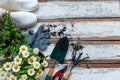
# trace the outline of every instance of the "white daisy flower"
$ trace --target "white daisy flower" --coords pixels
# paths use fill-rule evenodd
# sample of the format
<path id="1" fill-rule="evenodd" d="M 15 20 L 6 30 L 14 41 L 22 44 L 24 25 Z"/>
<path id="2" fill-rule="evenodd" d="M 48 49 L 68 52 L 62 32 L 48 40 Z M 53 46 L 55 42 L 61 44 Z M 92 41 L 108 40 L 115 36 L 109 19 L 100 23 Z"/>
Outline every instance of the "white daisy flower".
<path id="1" fill-rule="evenodd" d="M 32 67 L 30 70 L 29 68 L 27 72 L 29 76 L 33 76 L 35 73 L 35 71 Z"/>
<path id="2" fill-rule="evenodd" d="M 33 56 L 29 58 L 28 61 L 29 64 L 33 64 L 36 60 L 36 58 L 37 57 Z"/>
<path id="3" fill-rule="evenodd" d="M 12 63 L 8 62 L 6 62 L 3 66 L 6 71 L 7 71 L 11 70 L 12 66 Z"/>
<path id="4" fill-rule="evenodd" d="M 18 80 L 16 79 L 18 78 L 13 75 L 11 75 L 9 79 L 10 80 Z"/>
<path id="5" fill-rule="evenodd" d="M 40 71 L 39 69 L 35 77 L 37 80 L 42 74 L 43 76 L 43 72 L 40 68 Z"/>
<path id="6" fill-rule="evenodd" d="M 6 72 L 4 71 L 0 71 L 0 80 L 3 79 L 7 78 L 6 77 Z"/>
<path id="7" fill-rule="evenodd" d="M 9 72 L 6 73 L 7 80 L 9 80 L 9 79 L 12 74 Z"/>
<path id="8" fill-rule="evenodd" d="M 14 64 L 12 68 L 13 71 L 16 72 L 20 71 L 20 66 L 15 64 Z"/>
<path id="9" fill-rule="evenodd" d="M 24 51 L 28 51 L 28 47 L 24 45 L 22 45 L 19 49 L 20 53 Z"/>
<path id="10" fill-rule="evenodd" d="M 45 59 L 42 64 L 41 62 L 41 64 L 45 67 L 49 66 L 48 65 L 48 63 Z"/>
<path id="11" fill-rule="evenodd" d="M 29 53 L 28 51 L 23 51 L 22 54 L 23 59 L 24 58 L 28 58 L 30 54 Z"/>
<path id="12" fill-rule="evenodd" d="M 39 49 L 38 48 L 34 48 L 33 51 L 33 53 L 38 54 L 39 53 Z"/>
<path id="13" fill-rule="evenodd" d="M 29 77 L 25 74 L 20 77 L 22 78 L 20 79 L 25 80 Z"/>
<path id="14" fill-rule="evenodd" d="M 33 65 L 34 68 L 36 69 L 40 68 L 40 63 L 38 62 L 34 62 Z"/>
<path id="15" fill-rule="evenodd" d="M 21 64 L 22 60 L 22 58 L 19 58 L 17 55 L 14 59 L 14 64 Z"/>
<path id="16" fill-rule="evenodd" d="M 39 69 L 37 73 L 40 77 L 43 73 L 42 69 L 41 68 L 40 71 Z"/>

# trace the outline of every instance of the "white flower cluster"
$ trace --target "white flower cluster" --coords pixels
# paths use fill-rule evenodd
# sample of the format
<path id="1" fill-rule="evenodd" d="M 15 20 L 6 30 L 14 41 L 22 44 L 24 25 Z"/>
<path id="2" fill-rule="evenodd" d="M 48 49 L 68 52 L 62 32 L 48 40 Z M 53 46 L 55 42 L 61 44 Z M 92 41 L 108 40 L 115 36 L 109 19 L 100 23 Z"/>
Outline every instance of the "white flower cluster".
<path id="1" fill-rule="evenodd" d="M 35 78 L 39 78 L 43 73 L 41 66 L 42 67 L 47 67 L 48 65 L 47 61 L 44 59 L 43 63 L 40 64 L 39 60 L 40 61 L 39 55 L 38 57 L 39 50 L 38 48 L 34 48 L 31 53 L 31 49 L 29 52 L 29 48 L 27 46 L 23 45 L 19 48 L 19 54 L 16 56 L 12 62 L 7 62 L 4 64 L 2 65 L 4 66 L 0 66 L 0 80 L 2 79 L 13 80 L 26 80 L 30 78 L 28 77 L 35 76 Z M 19 75 L 15 76 L 14 73 L 17 74 L 21 74 L 23 75 Z M 17 77 L 19 76 L 20 78 Z"/>

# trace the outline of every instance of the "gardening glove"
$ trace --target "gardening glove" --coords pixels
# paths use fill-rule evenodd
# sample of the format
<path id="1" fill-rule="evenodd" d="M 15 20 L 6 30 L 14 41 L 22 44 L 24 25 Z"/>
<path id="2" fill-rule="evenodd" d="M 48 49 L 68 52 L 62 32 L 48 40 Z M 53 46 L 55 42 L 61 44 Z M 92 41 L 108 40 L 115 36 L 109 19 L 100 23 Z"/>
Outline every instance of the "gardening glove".
<path id="1" fill-rule="evenodd" d="M 27 41 L 28 39 L 28 45 L 32 48 L 38 48 L 43 51 L 44 50 L 45 50 L 50 43 L 50 39 L 49 41 L 50 37 L 50 33 L 48 32 L 44 32 L 44 27 L 47 25 L 41 25 L 38 29 L 36 33 L 35 34 L 33 30 L 30 30 L 28 36 Z"/>

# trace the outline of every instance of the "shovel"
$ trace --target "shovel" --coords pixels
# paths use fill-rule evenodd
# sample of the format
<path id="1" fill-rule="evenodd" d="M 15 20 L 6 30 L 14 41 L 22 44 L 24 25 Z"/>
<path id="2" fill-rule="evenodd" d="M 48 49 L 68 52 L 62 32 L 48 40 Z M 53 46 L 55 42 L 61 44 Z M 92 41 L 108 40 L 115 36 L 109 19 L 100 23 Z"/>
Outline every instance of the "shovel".
<path id="1" fill-rule="evenodd" d="M 54 48 L 50 56 L 51 59 L 54 59 L 54 63 L 53 64 L 50 68 L 48 73 L 45 79 L 46 80 L 50 80 L 52 75 L 53 75 L 54 69 L 54 67 L 57 61 L 61 64 L 65 63 L 64 62 L 64 59 L 67 53 L 69 45 L 69 41 L 67 37 L 62 37 L 64 38 L 59 39 Z"/>

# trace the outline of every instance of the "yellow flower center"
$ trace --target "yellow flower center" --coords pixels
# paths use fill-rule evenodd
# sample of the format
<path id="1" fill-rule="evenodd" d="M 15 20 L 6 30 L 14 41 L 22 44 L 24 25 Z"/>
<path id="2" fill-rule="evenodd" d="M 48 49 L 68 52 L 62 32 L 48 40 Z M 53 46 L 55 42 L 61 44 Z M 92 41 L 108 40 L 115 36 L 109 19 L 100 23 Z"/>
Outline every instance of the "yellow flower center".
<path id="1" fill-rule="evenodd" d="M 33 63 L 34 62 L 32 58 L 30 58 L 30 62 Z"/>
<path id="2" fill-rule="evenodd" d="M 2 66 L 0 66 L 0 69 L 2 69 Z"/>
<path id="3" fill-rule="evenodd" d="M 12 77 L 11 80 L 15 80 L 16 79 Z"/>
<path id="4" fill-rule="evenodd" d="M 25 51 L 27 49 L 24 47 L 20 50 Z"/>
<path id="5" fill-rule="evenodd" d="M 9 72 L 7 75 L 8 79 L 10 76 Z"/>
<path id="6" fill-rule="evenodd" d="M 15 64 L 14 69 L 16 69 L 17 71 L 18 68 L 17 64 L 16 66 Z"/>
<path id="7" fill-rule="evenodd" d="M 33 73 L 32 69 L 31 71 L 30 69 L 30 73 Z"/>
<path id="8" fill-rule="evenodd" d="M 38 64 L 35 65 L 38 67 Z"/>
<path id="9" fill-rule="evenodd" d="M 10 65 L 8 64 L 7 63 L 6 68 L 10 68 Z"/>
<path id="10" fill-rule="evenodd" d="M 0 66 L 1 69 L 3 67 L 1 66 Z"/>
<path id="11" fill-rule="evenodd" d="M 5 75 L 6 74 L 1 74 L 1 77 L 4 77 Z"/>
<path id="12" fill-rule="evenodd" d="M 16 58 L 16 62 L 19 62 L 20 61 L 19 58 Z"/>
<path id="13" fill-rule="evenodd" d="M 42 70 L 39 70 L 38 72 L 39 76 L 42 72 Z"/>

